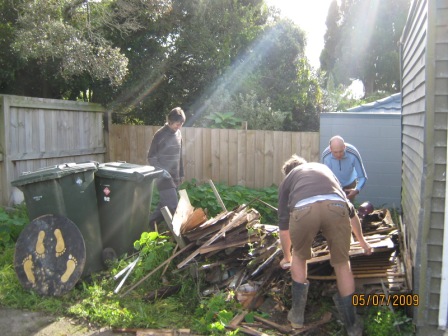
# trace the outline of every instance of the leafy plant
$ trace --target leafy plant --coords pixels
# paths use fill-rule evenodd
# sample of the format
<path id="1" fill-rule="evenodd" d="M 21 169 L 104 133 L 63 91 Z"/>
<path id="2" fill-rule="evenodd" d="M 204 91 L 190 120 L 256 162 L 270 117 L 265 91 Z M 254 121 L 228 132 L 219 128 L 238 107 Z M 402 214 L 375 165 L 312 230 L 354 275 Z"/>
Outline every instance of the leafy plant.
<path id="1" fill-rule="evenodd" d="M 13 245 L 18 238 L 20 234 L 23 229 L 29 222 L 28 216 L 26 210 L 26 206 L 22 204 L 12 208 L 0 208 L 0 249 L 4 248 L 7 246 Z"/>
<path id="2" fill-rule="evenodd" d="M 414 335 L 413 326 L 410 318 L 402 311 L 398 310 L 394 312 L 390 310 L 387 306 L 374 306 L 369 308 L 367 319 L 364 328 L 367 336 L 386 335 L 396 336 L 403 335 Z"/>
<path id="3" fill-rule="evenodd" d="M 241 186 L 229 186 L 217 183 L 215 186 L 227 209 L 230 210 L 240 205 L 252 202 L 250 206 L 258 211 L 261 216 L 261 221 L 265 224 L 277 224 L 277 213 L 275 209 L 278 202 L 278 191 L 276 186 L 260 189 L 253 189 Z M 186 189 L 191 203 L 193 207 L 206 209 L 211 218 L 222 212 L 222 210 L 211 187 L 208 183 L 197 183 L 197 180 L 193 179 L 191 181 L 185 182 L 181 185 L 181 189 Z M 257 201 L 262 200 L 264 203 Z M 263 203 L 271 205 L 271 207 Z"/>
<path id="4" fill-rule="evenodd" d="M 232 112 L 215 112 L 208 116 L 203 117 L 209 120 L 212 122 L 209 126 L 212 128 L 229 129 L 239 128 L 240 124 L 241 126 L 242 119 L 236 117 L 234 113 Z"/>
<path id="5" fill-rule="evenodd" d="M 225 333 L 225 325 L 230 323 L 234 315 L 232 312 L 237 308 L 236 303 L 229 298 L 227 294 L 223 292 L 219 292 L 219 293 L 206 300 L 202 300 L 196 309 L 194 314 L 195 318 L 195 327 L 199 331 L 211 335 L 232 335 L 232 333 Z"/>

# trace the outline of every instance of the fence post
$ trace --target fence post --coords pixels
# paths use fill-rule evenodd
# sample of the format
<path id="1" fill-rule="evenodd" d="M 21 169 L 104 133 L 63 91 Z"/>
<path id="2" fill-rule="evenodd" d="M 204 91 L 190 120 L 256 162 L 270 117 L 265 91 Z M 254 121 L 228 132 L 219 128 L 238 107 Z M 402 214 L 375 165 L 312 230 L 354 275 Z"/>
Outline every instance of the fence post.
<path id="1" fill-rule="evenodd" d="M 103 130 L 104 144 L 106 148 L 106 152 L 104 156 L 105 158 L 105 162 L 110 162 L 110 131 L 112 122 L 111 121 L 111 112 L 109 111 L 105 111 L 103 115 Z"/>

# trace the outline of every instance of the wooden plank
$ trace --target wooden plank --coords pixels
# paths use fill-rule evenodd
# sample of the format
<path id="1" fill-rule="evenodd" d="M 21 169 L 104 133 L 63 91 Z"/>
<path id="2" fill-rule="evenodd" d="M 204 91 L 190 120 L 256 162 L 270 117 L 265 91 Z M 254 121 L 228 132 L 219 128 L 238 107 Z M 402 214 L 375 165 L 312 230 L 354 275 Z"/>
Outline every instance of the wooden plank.
<path id="1" fill-rule="evenodd" d="M 185 127 L 187 128 L 182 128 L 183 132 L 183 144 L 189 144 L 187 148 L 183 148 L 185 154 L 183 157 L 184 171 L 186 176 L 195 176 L 196 166 L 196 154 L 194 154 L 198 151 L 191 150 L 191 146 L 197 146 L 195 135 L 195 128 Z"/>
<path id="2" fill-rule="evenodd" d="M 127 138 L 128 144 L 126 145 L 130 148 L 135 148 L 137 144 L 137 140 L 136 131 L 137 126 L 135 125 L 129 125 L 129 129 L 128 127 L 129 132 L 127 132 L 128 137 Z M 136 164 L 138 159 L 137 157 L 138 149 L 135 149 L 127 151 L 127 156 L 125 161 L 134 164 Z"/>
<path id="3" fill-rule="evenodd" d="M 254 159 L 255 159 L 254 182 L 253 186 L 258 189 L 263 187 L 264 177 L 264 170 L 265 160 L 266 160 L 264 151 L 265 147 L 264 142 L 265 131 L 259 131 L 255 133 L 255 155 Z"/>
<path id="4" fill-rule="evenodd" d="M 161 208 L 161 212 L 167 225 L 169 229 L 172 233 L 174 238 L 179 246 L 182 248 L 183 248 L 187 245 L 180 234 L 178 235 L 175 233 L 174 228 L 172 222 L 173 217 L 169 210 L 167 206 Z"/>
<path id="5" fill-rule="evenodd" d="M 246 186 L 247 183 L 246 178 L 246 166 L 247 150 L 247 146 L 246 139 L 247 131 L 243 130 L 238 130 L 237 133 L 237 138 L 238 136 L 237 143 L 238 148 L 237 153 L 238 157 L 237 158 L 237 184 L 239 185 Z"/>
<path id="6" fill-rule="evenodd" d="M 109 129 L 109 146 L 108 150 L 109 158 L 110 161 L 116 161 L 117 154 L 118 132 L 120 131 L 120 127 L 116 125 L 111 124 L 110 128 Z"/>
<path id="7" fill-rule="evenodd" d="M 244 311 L 236 315 L 231 321 L 228 326 L 234 330 L 238 327 L 239 324 L 243 321 L 245 317 L 249 312 L 248 310 L 244 310 Z"/>
<path id="8" fill-rule="evenodd" d="M 306 151 L 303 151 L 302 153 L 300 134 L 302 133 L 296 132 L 291 132 L 291 154 L 296 154 L 303 157 L 304 158 L 308 161 L 308 159 L 306 155 Z"/>
<path id="9" fill-rule="evenodd" d="M 247 215 L 247 211 L 245 209 L 241 211 L 234 217 L 234 218 L 216 234 L 212 237 L 205 243 L 201 246 L 208 246 L 221 237 L 228 231 L 237 226 L 241 224 L 241 220 Z M 200 253 L 200 248 L 198 248 L 183 261 L 176 266 L 180 269 L 189 262 L 196 256 Z"/>
<path id="10" fill-rule="evenodd" d="M 320 262 L 328 260 L 330 260 L 330 254 L 322 256 L 317 257 L 307 260 L 307 264 L 311 264 Z M 349 256 L 352 257 L 364 255 L 364 251 L 361 249 L 353 249 L 349 251 Z M 393 249 L 385 247 L 376 247 L 378 248 L 373 248 L 373 256 L 375 253 L 387 251 L 392 253 Z"/>
<path id="11" fill-rule="evenodd" d="M 201 129 L 195 128 L 191 128 L 194 132 L 194 142 L 189 144 L 190 150 L 189 152 L 193 152 L 195 154 L 190 156 L 193 156 L 195 161 L 193 175 L 185 175 L 195 177 L 200 179 L 200 177 L 204 176 L 204 170 L 203 151 L 201 150 L 197 150 L 197 147 L 198 148 L 202 149 L 204 145 L 203 142 L 203 138 Z"/>
<path id="12" fill-rule="evenodd" d="M 247 237 L 247 236 L 242 239 L 229 241 L 225 241 L 210 245 L 206 246 L 202 246 L 198 249 L 199 253 L 200 254 L 204 254 L 215 251 L 220 250 L 222 250 L 233 247 L 238 247 L 243 246 L 249 243 L 253 243 L 259 241 L 261 241 L 261 238 L 255 234 L 250 237 Z"/>
<path id="13" fill-rule="evenodd" d="M 137 130 L 136 130 L 138 126 L 134 125 L 130 125 L 129 128 L 128 136 L 127 140 L 128 142 L 127 146 L 130 148 L 135 148 L 138 142 L 137 141 L 137 133 L 136 135 Z M 134 164 L 138 162 L 138 149 L 133 149 L 135 150 L 129 150 L 127 154 L 127 158 L 126 161 Z"/>
<path id="14" fill-rule="evenodd" d="M 254 319 L 257 321 L 261 322 L 268 326 L 273 328 L 279 331 L 283 334 L 289 334 L 292 330 L 293 329 L 289 326 L 286 326 L 280 325 L 272 321 L 261 317 L 262 316 L 254 315 Z"/>
<path id="15" fill-rule="evenodd" d="M 274 182 L 274 172 L 276 167 L 273 165 L 277 165 L 279 163 L 274 161 L 274 131 L 265 131 L 264 134 L 264 174 L 263 183 L 258 188 L 262 188 L 265 186 L 271 186 Z"/>
<path id="16" fill-rule="evenodd" d="M 278 185 L 280 184 L 283 178 L 283 174 L 281 172 L 281 168 L 284 162 L 285 162 L 285 158 L 282 151 L 283 145 L 283 138 L 284 132 L 275 131 L 273 134 L 273 146 L 274 144 L 273 153 L 273 161 L 275 165 L 273 168 L 273 172 L 274 176 L 273 179 L 275 184 Z"/>
<path id="17" fill-rule="evenodd" d="M 282 154 L 284 158 L 281 164 L 291 157 L 294 153 L 292 149 L 292 145 L 291 132 L 286 132 L 284 135 L 283 141 Z"/>
<path id="18" fill-rule="evenodd" d="M 211 129 L 203 129 L 203 133 L 202 140 L 203 146 L 202 151 L 203 155 L 202 168 L 203 173 L 202 178 L 198 177 L 198 180 L 202 181 L 205 180 L 211 179 L 213 178 L 212 163 L 212 153 L 211 140 L 212 136 Z"/>
<path id="19" fill-rule="evenodd" d="M 251 188 L 255 188 L 255 176 L 254 171 L 257 164 L 255 157 L 255 150 L 256 132 L 252 130 L 248 130 L 246 133 L 246 168 L 245 172 L 246 176 L 246 187 Z"/>
<path id="20" fill-rule="evenodd" d="M 231 187 L 238 184 L 238 130 L 229 130 L 228 147 L 228 183 Z"/>
<path id="21" fill-rule="evenodd" d="M 172 225 L 174 234 L 180 237 L 181 235 L 181 228 L 191 214 L 194 210 L 191 204 L 186 190 L 182 189 L 183 190 L 179 190 L 179 195 L 180 197 L 177 208 L 173 217 L 172 221 Z"/>
<path id="22" fill-rule="evenodd" d="M 214 137 L 213 135 L 211 138 L 211 179 L 215 181 L 221 182 L 220 177 L 220 158 L 221 160 L 220 153 L 220 144 L 219 131 L 217 135 L 215 131 Z"/>
<path id="23" fill-rule="evenodd" d="M 255 336 L 269 336 L 268 334 L 261 332 L 258 331 L 248 326 L 241 326 L 235 327 L 231 325 L 226 326 L 226 327 L 232 330 L 234 330 L 238 329 L 238 331 L 244 333 L 248 335 Z"/>
<path id="24" fill-rule="evenodd" d="M 225 129 L 220 129 L 219 132 L 219 183 L 228 183 L 229 179 L 229 156 L 228 158 L 229 152 L 229 130 Z"/>

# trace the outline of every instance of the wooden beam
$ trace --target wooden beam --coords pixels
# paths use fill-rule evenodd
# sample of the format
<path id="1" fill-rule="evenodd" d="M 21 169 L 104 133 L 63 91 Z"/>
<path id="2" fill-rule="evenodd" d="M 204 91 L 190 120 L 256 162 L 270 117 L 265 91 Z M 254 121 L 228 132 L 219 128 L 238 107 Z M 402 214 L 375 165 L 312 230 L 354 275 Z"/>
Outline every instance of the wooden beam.
<path id="1" fill-rule="evenodd" d="M 180 234 L 178 236 L 174 231 L 174 229 L 172 223 L 172 216 L 167 206 L 161 208 L 161 212 L 167 225 L 169 229 L 172 233 L 174 238 L 179 246 L 182 248 L 183 248 L 187 245 L 186 244 L 183 238 Z"/>
<path id="2" fill-rule="evenodd" d="M 217 198 L 218 202 L 223 210 L 223 211 L 227 211 L 227 210 L 224 203 L 223 202 L 214 184 L 212 180 L 209 180 L 209 183 L 214 193 L 216 198 Z"/>
<path id="3" fill-rule="evenodd" d="M 283 326 L 278 324 L 274 322 L 256 315 L 254 315 L 254 319 L 265 324 L 266 325 L 275 329 L 279 331 L 283 334 L 289 334 L 292 330 L 293 329 L 289 326 Z"/>

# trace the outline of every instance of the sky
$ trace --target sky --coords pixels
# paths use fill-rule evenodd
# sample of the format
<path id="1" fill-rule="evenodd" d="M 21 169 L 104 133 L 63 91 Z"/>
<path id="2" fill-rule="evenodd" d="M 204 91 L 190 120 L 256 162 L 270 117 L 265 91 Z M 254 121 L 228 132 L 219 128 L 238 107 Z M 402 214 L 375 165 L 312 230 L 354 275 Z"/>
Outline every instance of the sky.
<path id="1" fill-rule="evenodd" d="M 281 10 L 281 14 L 291 19 L 305 31 L 307 36 L 307 45 L 305 51 L 307 57 L 313 67 L 318 68 L 320 67 L 319 57 L 324 45 L 324 35 L 326 31 L 325 21 L 327 16 L 329 6 L 332 0 L 266 0 L 267 5 L 277 7 Z"/>

